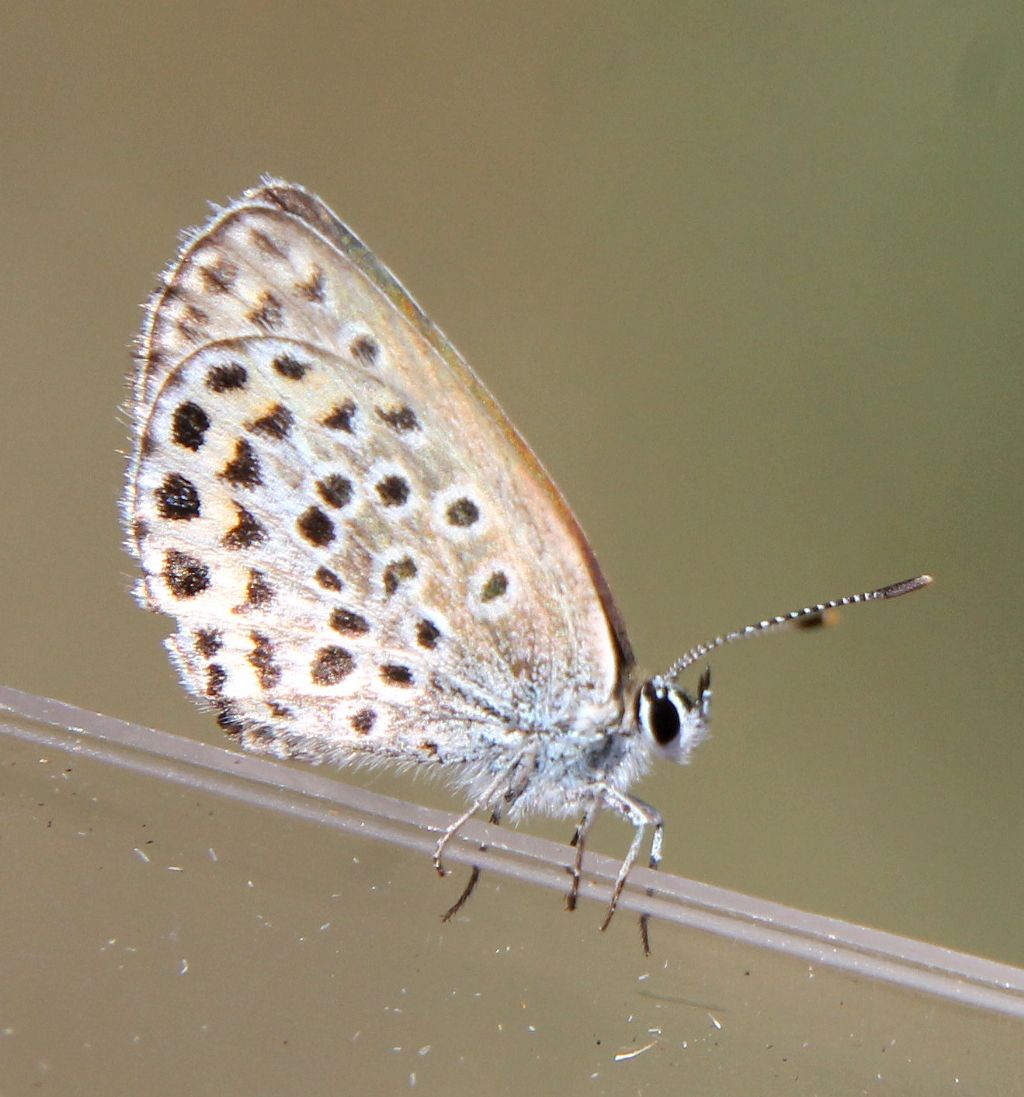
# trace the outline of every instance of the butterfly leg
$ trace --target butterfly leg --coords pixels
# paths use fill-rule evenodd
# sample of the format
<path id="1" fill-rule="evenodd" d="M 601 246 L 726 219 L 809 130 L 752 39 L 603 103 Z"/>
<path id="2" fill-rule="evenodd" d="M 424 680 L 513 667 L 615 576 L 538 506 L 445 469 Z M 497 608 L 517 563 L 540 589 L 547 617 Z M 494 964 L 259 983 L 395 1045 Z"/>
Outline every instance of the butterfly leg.
<path id="1" fill-rule="evenodd" d="M 470 807 L 451 825 L 442 834 L 435 848 L 433 863 L 438 875 L 443 877 L 448 874 L 442 863 L 443 852 L 453 837 L 478 812 L 489 808 L 500 816 L 500 805 L 495 807 L 500 795 L 504 803 L 511 805 L 522 795 L 528 785 L 534 769 L 536 757 L 531 749 L 520 754 L 508 768 L 499 774 Z M 500 821 L 492 818 L 492 822 Z"/>
<path id="2" fill-rule="evenodd" d="M 535 763 L 535 754 L 529 750 L 518 757 L 508 770 L 487 788 L 484 793 L 467 812 L 445 831 L 437 845 L 434 858 L 435 868 L 441 876 L 447 875 L 441 860 L 444 848 L 466 821 L 475 813 L 492 803 L 502 784 L 506 785 L 501 801 L 492 808 L 489 821 L 493 825 L 500 825 L 502 814 L 502 803 L 511 805 L 522 795 L 529 783 Z M 442 921 L 447 922 L 461 909 L 475 889 L 481 873 L 480 866 L 473 865 L 469 879 L 458 899 L 442 916 Z M 485 843 L 479 846 L 481 853 L 488 848 Z"/>
<path id="3" fill-rule="evenodd" d="M 569 893 L 566 898 L 566 909 L 571 911 L 576 909 L 581 881 L 581 875 L 582 863 L 587 836 L 598 813 L 599 807 L 598 803 L 594 802 L 587 807 L 570 843 L 575 849 L 575 857 L 572 869 L 572 881 Z"/>
<path id="4" fill-rule="evenodd" d="M 442 916 L 442 921 L 447 922 L 455 916 L 470 897 L 476 886 L 482 871 L 479 866 L 473 864 L 470 876 L 461 894 L 456 901 Z M 501 809 L 500 805 L 491 812 L 489 823 L 496 826 L 500 824 L 501 816 Z M 484 842 L 479 848 L 481 852 L 485 852 L 488 847 Z"/>
<path id="5" fill-rule="evenodd" d="M 654 828 L 648 866 L 652 870 L 657 870 L 661 864 L 664 827 L 660 815 L 658 821 L 654 824 Z M 640 915 L 639 924 L 643 952 L 644 956 L 650 956 L 649 929 L 649 915 L 646 911 Z M 649 897 L 653 895 L 653 889 L 649 888 L 645 891 Z"/>
<path id="6" fill-rule="evenodd" d="M 434 867 L 440 877 L 447 876 L 447 871 L 444 867 L 442 859 L 445 848 L 463 826 L 479 811 L 492 807 L 502 786 L 507 783 L 512 769 L 502 773 L 490 784 L 475 802 L 444 831 L 436 845 L 433 860 Z"/>
<path id="7" fill-rule="evenodd" d="M 602 800 L 605 805 L 627 819 L 635 827 L 633 838 L 616 880 L 609 906 L 601 929 L 606 930 L 614 914 L 626 881 L 638 858 L 647 826 L 654 828 L 649 864 L 652 869 L 656 869 L 660 863 L 663 838 L 663 820 L 661 814 L 647 803 L 606 787 L 602 790 Z M 645 955 L 649 954 L 649 944 L 647 928 L 648 917 L 645 913 L 640 919 L 641 937 Z"/>

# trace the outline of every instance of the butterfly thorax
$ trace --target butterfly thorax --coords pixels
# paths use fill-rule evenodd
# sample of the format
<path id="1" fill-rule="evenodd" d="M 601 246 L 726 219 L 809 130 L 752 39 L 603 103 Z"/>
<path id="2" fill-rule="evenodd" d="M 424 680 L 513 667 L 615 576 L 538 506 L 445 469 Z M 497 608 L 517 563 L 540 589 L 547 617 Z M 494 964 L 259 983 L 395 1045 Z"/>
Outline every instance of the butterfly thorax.
<path id="1" fill-rule="evenodd" d="M 516 817 L 536 812 L 559 817 L 572 817 L 600 799 L 602 788 L 624 791 L 648 770 L 652 755 L 632 717 L 621 716 L 605 725 L 542 731 L 508 732 L 492 743 L 490 750 L 451 773 L 455 782 L 476 799 L 498 780 L 502 785 L 500 796 L 509 806 L 509 815 Z"/>

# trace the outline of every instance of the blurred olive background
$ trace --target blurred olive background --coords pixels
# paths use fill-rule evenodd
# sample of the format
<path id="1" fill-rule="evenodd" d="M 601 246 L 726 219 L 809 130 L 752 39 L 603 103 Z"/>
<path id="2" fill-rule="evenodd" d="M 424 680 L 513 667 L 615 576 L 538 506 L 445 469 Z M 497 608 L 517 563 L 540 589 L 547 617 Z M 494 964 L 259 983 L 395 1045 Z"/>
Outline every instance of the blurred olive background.
<path id="1" fill-rule="evenodd" d="M 574 506 L 603 564 L 643 665 L 659 670 L 690 645 L 768 614 L 929 570 L 937 586 L 906 601 L 849 612 L 839 628 L 742 644 L 715 656 L 715 734 L 688 770 L 659 766 L 639 791 L 667 815 L 666 868 L 686 876 L 1023 965 L 1021 674 L 1022 388 L 1024 257 L 1024 13 L 1013 3 L 459 3 L 207 4 L 9 3 L 0 15 L 0 328 L 3 332 L 0 682 L 215 743 L 221 733 L 182 693 L 159 642 L 171 625 L 136 608 L 118 523 L 130 343 L 155 276 L 174 254 L 178 233 L 269 171 L 314 189 L 365 238 L 457 345 L 525 434 Z M 87 992 L 100 976 L 78 969 L 129 916 L 142 952 L 187 920 L 191 893 L 131 855 L 141 826 L 172 866 L 243 838 L 218 917 L 247 926 L 257 915 L 235 907 L 253 873 L 313 928 L 331 920 L 339 940 L 319 944 L 339 1005 L 309 1007 L 298 960 L 265 973 L 266 945 L 238 955 L 232 934 L 209 952 L 206 976 L 239 994 L 216 1019 L 203 1015 L 196 968 L 107 977 L 104 994 L 142 994 L 138 1041 L 127 1027 L 56 1015 L 51 1002 L 0 1042 L 55 1092 L 69 1092 L 67 1047 L 120 1047 L 151 1094 L 166 1053 L 168 1092 L 207 1092 L 190 1068 L 232 1093 L 218 1062 L 259 1061 L 250 1040 L 272 1016 L 286 1035 L 261 1043 L 302 1093 L 345 1091 L 345 1077 L 403 1086 L 418 1068 L 420 1089 L 471 1092 L 485 1063 L 503 1064 L 502 1008 L 546 1008 L 547 1044 L 516 1046 L 513 1056 L 562 1093 L 604 1070 L 593 1091 L 617 1093 L 606 1008 L 623 1023 L 642 963 L 629 917 L 602 938 L 593 906 L 568 919 L 555 896 L 488 880 L 460 926 L 440 930 L 435 917 L 454 895 L 419 858 L 353 841 L 347 853 L 314 832 L 112 774 L 71 772 L 40 798 L 30 752 L 1 769 L 0 828 L 9 994 L 40 994 L 29 971 L 43 957 Z M 447 1059 L 348 1015 L 372 983 L 394 1010 L 406 989 L 445 1032 Z M 158 1041 L 170 986 L 178 1016 L 194 1016 L 207 1059 Z M 397 796 L 451 805 L 439 787 L 387 774 L 346 774 Z M 543 988 L 505 967 L 487 962 L 505 951 L 548 976 Z M 684 963 L 671 994 L 704 1001 L 695 965 Z M 609 820 L 594 839 L 605 852 L 625 850 L 626 829 Z M 559 1041 L 557 1019 L 569 1014 L 586 1036 Z M 107 893 L 111 860 L 137 876 Z M 322 917 L 319 904 L 345 888 L 345 909 Z M 459 1032 L 476 1023 L 490 1034 L 460 1048 Z M 673 956 L 674 931 L 661 927 L 654 944 Z M 572 995 L 582 965 L 598 990 Z M 54 1044 L 26 1051 L 50 1019 Z M 21 1007 L 0 998 L 0 1029 Z M 493 1092 L 519 1091 L 514 1071 Z"/>

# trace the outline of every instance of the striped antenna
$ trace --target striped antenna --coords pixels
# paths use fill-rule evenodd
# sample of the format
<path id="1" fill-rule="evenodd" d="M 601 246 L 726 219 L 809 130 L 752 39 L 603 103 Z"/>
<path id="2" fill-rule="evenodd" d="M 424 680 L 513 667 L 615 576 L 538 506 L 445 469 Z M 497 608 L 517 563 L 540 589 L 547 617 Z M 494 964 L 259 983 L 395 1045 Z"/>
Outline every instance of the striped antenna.
<path id="1" fill-rule="evenodd" d="M 809 606 L 753 624 L 717 637 L 710 642 L 698 645 L 677 660 L 663 677 L 671 682 L 688 667 L 719 647 L 745 637 L 760 635 L 786 627 L 820 623 L 823 617 L 828 611 L 867 602 L 897 598 L 930 585 L 934 581 L 930 575 L 925 574 L 873 590 Z"/>

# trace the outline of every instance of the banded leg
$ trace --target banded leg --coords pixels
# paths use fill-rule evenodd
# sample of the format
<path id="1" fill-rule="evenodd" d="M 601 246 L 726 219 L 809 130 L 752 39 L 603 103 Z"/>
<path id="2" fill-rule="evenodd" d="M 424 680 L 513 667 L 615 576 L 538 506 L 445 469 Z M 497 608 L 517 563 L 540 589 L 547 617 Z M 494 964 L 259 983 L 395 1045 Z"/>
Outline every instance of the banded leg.
<path id="1" fill-rule="evenodd" d="M 575 849 L 574 863 L 571 871 L 572 879 L 570 890 L 566 898 L 566 909 L 572 911 L 576 909 L 581 881 L 581 875 L 582 863 L 587 836 L 599 811 L 599 806 L 597 802 L 593 802 L 587 807 L 570 843 Z"/>
<path id="2" fill-rule="evenodd" d="M 658 870 L 662 857 L 662 848 L 664 833 L 663 821 L 659 817 L 659 821 L 655 823 L 648 865 L 651 870 Z M 650 955 L 649 930 L 648 926 L 650 915 L 646 912 L 642 912 L 639 921 L 643 953 L 645 957 Z M 653 888 L 647 888 L 646 893 L 649 897 L 653 896 Z"/>
<path id="3" fill-rule="evenodd" d="M 447 922 L 455 916 L 467 901 L 474 890 L 481 874 L 481 868 L 477 865 L 473 865 L 469 878 L 461 894 L 456 901 L 442 916 L 442 922 Z M 490 824 L 498 826 L 501 819 L 501 811 L 500 806 L 492 810 L 489 820 Z M 479 846 L 480 852 L 485 852 L 488 848 L 485 842 Z"/>
<path id="4" fill-rule="evenodd" d="M 501 774 L 490 784 L 476 801 L 444 831 L 436 845 L 433 860 L 434 868 L 442 878 L 448 874 L 442 863 L 443 852 L 449 843 L 463 826 L 478 812 L 488 808 L 492 810 L 501 787 L 506 784 L 518 765 L 518 760 L 509 770 Z"/>
<path id="5" fill-rule="evenodd" d="M 647 803 L 606 787 L 601 790 L 604 805 L 626 818 L 634 827 L 634 834 L 628 851 L 619 871 L 606 915 L 601 927 L 602 931 L 606 930 L 614 914 L 626 881 L 638 858 L 647 827 L 654 827 L 649 863 L 650 869 L 657 869 L 660 864 L 664 825 L 662 815 Z M 640 919 L 641 938 L 645 956 L 649 954 L 648 916 L 645 912 Z"/>
<path id="6" fill-rule="evenodd" d="M 443 833 L 436 846 L 433 861 L 436 870 L 441 877 L 447 874 L 442 862 L 443 850 L 464 824 L 478 811 L 491 807 L 489 822 L 499 826 L 502 814 L 501 802 L 494 803 L 502 785 L 506 786 L 501 798 L 503 803 L 511 805 L 525 790 L 533 770 L 534 754 L 528 751 L 520 755 L 508 769 L 491 783 L 469 809 L 461 816 Z M 442 916 L 442 921 L 447 922 L 462 908 L 476 887 L 481 871 L 479 866 L 473 864 L 469 879 L 458 899 Z M 486 843 L 478 847 L 483 853 L 487 848 Z"/>

